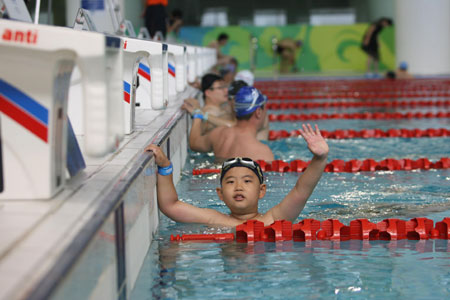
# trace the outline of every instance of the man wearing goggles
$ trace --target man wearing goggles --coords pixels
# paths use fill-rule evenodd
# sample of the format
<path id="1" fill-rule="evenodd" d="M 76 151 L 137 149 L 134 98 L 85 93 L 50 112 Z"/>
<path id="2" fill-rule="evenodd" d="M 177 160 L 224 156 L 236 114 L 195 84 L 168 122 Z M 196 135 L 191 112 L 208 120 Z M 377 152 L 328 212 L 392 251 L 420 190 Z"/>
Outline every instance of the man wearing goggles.
<path id="1" fill-rule="evenodd" d="M 220 126 L 204 134 L 201 133 L 200 126 L 200 122 L 194 118 L 189 139 L 190 146 L 192 150 L 200 152 L 208 152 L 213 151 L 215 156 L 216 161 L 220 162 L 229 157 L 234 157 L 238 156 L 245 157 L 249 157 L 255 160 L 273 161 L 274 156 L 271 150 L 267 145 L 260 142 L 257 137 L 258 131 L 263 128 L 266 120 L 267 112 L 266 103 L 267 97 L 262 94 L 254 87 L 245 86 L 240 88 L 235 97 L 233 106 L 237 121 L 235 125 L 231 127 Z"/>
<path id="2" fill-rule="evenodd" d="M 158 203 L 160 210 L 167 216 L 177 222 L 190 223 L 198 223 L 233 227 L 251 219 L 259 220 L 267 226 L 278 220 L 287 220 L 294 222 L 304 207 L 320 178 L 326 165 L 329 148 L 316 125 L 314 130 L 309 124 L 299 131 L 307 143 L 309 149 L 314 156 L 307 168 L 298 179 L 296 184 L 281 202 L 262 214 L 258 210 L 258 201 L 265 196 L 266 188 L 262 171 L 258 163 L 249 158 L 238 157 L 227 160 L 223 162 L 220 178 L 220 186 L 216 190 L 218 196 L 227 206 L 230 210 L 230 214 L 226 215 L 213 209 L 205 208 L 199 208 L 179 200 L 172 178 L 171 163 L 157 145 L 150 145 L 144 150 L 153 152 L 159 170 L 157 187 Z"/>
<path id="3" fill-rule="evenodd" d="M 233 118 L 232 111 L 228 99 L 228 84 L 218 75 L 210 73 L 203 76 L 201 82 L 201 90 L 203 93 L 204 106 L 202 107 L 197 99 L 193 98 L 186 98 L 182 107 L 192 115 L 194 119 L 198 118 L 202 121 L 198 123 L 200 132 L 207 132 L 218 126 L 232 122 Z M 215 124 L 218 122 L 213 122 L 210 120 L 218 120 L 220 124 Z"/>

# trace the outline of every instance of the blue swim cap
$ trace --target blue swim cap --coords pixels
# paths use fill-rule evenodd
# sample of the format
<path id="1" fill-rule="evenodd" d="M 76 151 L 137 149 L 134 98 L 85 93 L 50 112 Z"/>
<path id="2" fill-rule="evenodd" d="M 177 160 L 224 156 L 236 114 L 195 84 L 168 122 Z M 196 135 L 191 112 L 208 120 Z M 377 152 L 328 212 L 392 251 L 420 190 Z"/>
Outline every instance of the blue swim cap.
<path id="1" fill-rule="evenodd" d="M 259 107 L 265 104 L 267 100 L 267 97 L 261 93 L 258 89 L 248 86 L 243 86 L 238 92 L 235 97 L 235 103 L 234 108 L 237 117 L 241 117 L 249 114 L 255 111 Z"/>
<path id="2" fill-rule="evenodd" d="M 408 66 L 407 62 L 403 61 L 399 64 L 399 68 L 402 70 L 407 70 Z"/>

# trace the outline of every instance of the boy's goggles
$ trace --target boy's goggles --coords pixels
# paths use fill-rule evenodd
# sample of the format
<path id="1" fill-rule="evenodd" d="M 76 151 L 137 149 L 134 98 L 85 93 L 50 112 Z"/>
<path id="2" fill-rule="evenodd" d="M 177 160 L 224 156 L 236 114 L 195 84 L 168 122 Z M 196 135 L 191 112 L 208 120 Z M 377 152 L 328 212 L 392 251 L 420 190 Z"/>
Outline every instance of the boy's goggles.
<path id="1" fill-rule="evenodd" d="M 261 184 L 263 183 L 264 179 L 263 175 L 262 170 L 258 163 L 249 158 L 245 157 L 238 157 L 234 158 L 231 158 L 222 163 L 222 167 L 220 179 L 221 182 L 225 175 L 231 168 L 236 167 L 244 167 L 248 168 L 254 172 L 257 176 Z"/>

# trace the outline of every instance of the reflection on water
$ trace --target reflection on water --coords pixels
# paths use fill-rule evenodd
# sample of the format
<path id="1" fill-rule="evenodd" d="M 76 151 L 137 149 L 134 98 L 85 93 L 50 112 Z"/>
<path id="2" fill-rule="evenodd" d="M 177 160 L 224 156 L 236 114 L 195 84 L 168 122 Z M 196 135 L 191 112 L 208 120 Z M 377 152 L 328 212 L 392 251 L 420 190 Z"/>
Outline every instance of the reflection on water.
<path id="1" fill-rule="evenodd" d="M 152 273 L 147 271 L 149 261 L 145 266 L 140 278 L 146 278 L 145 286 L 152 282 L 149 296 L 142 295 L 142 282 L 138 281 L 136 289 L 133 293 L 131 299 L 223 299 L 297 299 L 301 298 L 327 299 L 338 294 L 346 298 L 358 299 L 375 298 L 403 298 L 445 299 L 450 291 L 448 285 L 450 278 L 448 271 L 450 255 L 450 241 L 444 240 L 411 241 L 407 240 L 393 241 L 360 241 L 354 240 L 343 242 L 322 241 L 265 243 L 259 242 L 251 244 L 241 243 L 171 243 L 166 240 L 159 243 L 148 256 L 158 257 L 157 270 Z M 419 282 L 416 287 L 411 282 Z M 423 273 L 431 276 L 424 277 Z"/>

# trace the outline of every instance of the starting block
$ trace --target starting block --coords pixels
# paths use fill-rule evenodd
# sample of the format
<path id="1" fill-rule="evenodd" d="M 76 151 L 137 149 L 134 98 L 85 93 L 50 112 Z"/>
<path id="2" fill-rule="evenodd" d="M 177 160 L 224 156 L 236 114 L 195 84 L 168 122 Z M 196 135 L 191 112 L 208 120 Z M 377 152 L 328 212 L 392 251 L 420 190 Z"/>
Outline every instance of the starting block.
<path id="1" fill-rule="evenodd" d="M 124 54 L 127 58 L 127 65 L 125 69 L 124 81 L 131 80 L 139 74 L 139 85 L 135 91 L 131 91 L 130 96 L 136 98 L 136 102 L 139 102 L 140 108 L 163 109 L 167 107 L 169 99 L 168 72 L 168 56 L 167 45 L 160 42 L 142 40 L 125 37 L 120 37 L 124 42 Z M 133 114 L 134 112 L 134 105 L 128 109 Z M 128 112 L 126 119 L 129 119 Z"/>
<path id="2" fill-rule="evenodd" d="M 186 69 L 185 64 L 186 56 L 185 51 L 186 47 L 178 45 L 168 44 L 168 54 L 169 52 L 168 60 L 169 96 L 175 96 L 179 92 L 184 91 L 186 86 Z"/>
<path id="3" fill-rule="evenodd" d="M 196 76 L 201 77 L 206 69 L 205 67 L 204 60 L 203 49 L 200 47 L 195 47 L 196 58 L 195 63 L 196 67 Z"/>
<path id="4" fill-rule="evenodd" d="M 167 45 L 159 42 L 149 41 L 126 37 L 120 37 L 123 41 L 124 63 L 124 75 L 123 79 L 124 89 L 124 99 L 123 99 L 125 118 L 125 133 L 128 134 L 132 132 L 134 128 L 134 121 L 136 102 L 138 102 L 141 108 L 163 109 L 167 107 L 169 95 L 168 78 L 168 56 Z M 138 79 L 141 93 L 138 93 Z"/>
<path id="5" fill-rule="evenodd" d="M 0 105 L 3 181 L 3 190 L 0 194 L 0 199 L 23 199 L 50 198 L 64 186 L 66 174 L 67 130 L 67 102 L 71 73 L 76 63 L 82 72 L 82 82 L 84 98 L 84 109 L 83 122 L 86 130 L 84 147 L 85 153 L 95 156 L 101 156 L 115 149 L 123 136 L 123 107 L 120 101 L 122 89 L 122 59 L 119 38 L 107 36 L 97 33 L 78 31 L 67 28 L 31 24 L 0 19 L 0 45 L 2 53 L 0 57 Z"/>
<path id="6" fill-rule="evenodd" d="M 196 48 L 193 46 L 187 46 L 186 50 L 187 56 L 187 70 L 188 82 L 195 82 L 197 78 L 198 74 L 197 73 L 196 62 L 197 58 L 196 53 Z"/>

